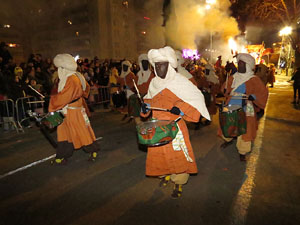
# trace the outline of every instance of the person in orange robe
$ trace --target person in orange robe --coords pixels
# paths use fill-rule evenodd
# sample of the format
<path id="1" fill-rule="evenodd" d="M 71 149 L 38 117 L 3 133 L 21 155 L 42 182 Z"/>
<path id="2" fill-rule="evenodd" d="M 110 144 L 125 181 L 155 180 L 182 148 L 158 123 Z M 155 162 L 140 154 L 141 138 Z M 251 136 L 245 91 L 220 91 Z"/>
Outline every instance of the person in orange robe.
<path id="1" fill-rule="evenodd" d="M 138 90 L 141 97 L 141 98 L 147 94 L 149 86 L 151 81 L 154 77 L 155 76 L 153 72 L 152 72 L 150 68 L 147 54 L 141 54 L 138 59 L 140 69 L 137 74 L 137 80 L 136 85 Z M 129 116 L 133 116 L 135 120 L 136 124 L 138 124 L 141 122 L 140 113 L 141 101 L 136 93 L 130 97 L 129 101 L 130 107 L 134 109 L 132 110 L 131 111 L 131 115 Z"/>
<path id="2" fill-rule="evenodd" d="M 78 72 L 76 72 L 77 64 L 72 56 L 68 54 L 58 54 L 54 59 L 54 63 L 58 70 L 59 81 L 58 86 L 58 93 L 50 97 L 49 112 L 55 112 L 61 109 L 65 117 L 63 123 L 57 127 L 57 136 L 58 146 L 56 150 L 56 158 L 53 162 L 58 164 L 65 163 L 67 159 L 71 157 L 74 149 L 79 149 L 83 147 L 86 152 L 90 153 L 90 160 L 94 161 L 99 150 L 93 130 L 85 110 L 85 99 L 88 95 L 89 87 L 83 76 Z"/>
<path id="3" fill-rule="evenodd" d="M 233 75 L 228 78 L 227 87 L 225 82 L 221 88 L 222 92 L 226 90 L 225 94 L 226 100 L 225 102 L 226 108 L 234 110 L 235 109 L 243 108 L 246 114 L 247 130 L 245 134 L 238 136 L 236 146 L 238 150 L 241 161 L 246 161 L 246 154 L 251 152 L 251 142 L 255 140 L 258 127 L 257 112 L 265 108 L 267 102 L 268 96 L 268 90 L 262 81 L 259 77 L 254 75 L 255 59 L 249 54 L 245 53 L 241 53 L 237 55 L 238 67 L 238 71 Z M 225 141 L 221 146 L 221 148 L 225 148 L 233 142 L 233 138 L 228 138 L 224 137 L 220 127 L 218 133 Z"/>
<path id="4" fill-rule="evenodd" d="M 218 78 L 215 73 L 214 68 L 213 66 L 208 63 L 208 64 L 205 65 L 205 77 L 207 84 L 207 89 L 210 94 L 210 102 L 208 106 L 208 110 L 211 117 L 217 113 L 216 99 L 216 95 L 219 93 L 220 89 L 219 79 Z M 206 122 L 206 124 L 210 124 L 210 122 Z"/>
<path id="5" fill-rule="evenodd" d="M 130 96 L 132 96 L 135 92 L 135 90 L 133 80 L 136 82 L 137 80 L 137 78 L 133 72 L 131 71 L 132 65 L 128 60 L 122 62 L 122 70 L 119 78 L 118 79 L 118 84 L 122 87 L 126 94 L 128 108 L 127 109 L 128 111 L 123 113 L 125 113 L 123 120 L 124 119 L 130 115 L 132 108 L 130 107 L 129 100 Z"/>
<path id="6" fill-rule="evenodd" d="M 161 146 L 152 147 L 148 147 L 146 166 L 146 176 L 157 176 L 161 178 L 160 186 L 165 186 L 171 181 L 175 183 L 173 192 L 171 196 L 174 198 L 180 197 L 182 193 L 182 185 L 187 183 L 190 174 L 197 174 L 197 167 L 192 147 L 189 138 L 188 129 L 184 120 L 196 122 L 202 113 L 205 118 L 209 119 L 209 115 L 201 91 L 185 77 L 176 72 L 177 62 L 176 56 L 174 50 L 169 46 L 159 49 L 153 49 L 148 52 L 148 57 L 149 61 L 154 68 L 156 76 L 151 81 L 147 95 L 144 98 L 141 115 L 147 118 L 150 114 L 149 107 L 156 107 L 170 110 L 171 112 L 152 110 L 152 117 L 158 120 L 166 120 L 173 121 L 180 118 L 177 124 L 179 128 L 177 135 L 172 142 Z"/>

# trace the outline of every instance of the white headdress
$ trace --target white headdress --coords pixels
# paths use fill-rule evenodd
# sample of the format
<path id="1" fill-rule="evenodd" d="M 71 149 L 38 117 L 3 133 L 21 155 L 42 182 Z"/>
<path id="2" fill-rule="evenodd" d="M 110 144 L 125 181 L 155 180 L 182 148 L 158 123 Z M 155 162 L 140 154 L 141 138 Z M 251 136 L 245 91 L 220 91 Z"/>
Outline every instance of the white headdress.
<path id="1" fill-rule="evenodd" d="M 130 67 L 131 69 L 132 65 L 128 60 L 124 61 L 122 63 L 122 69 L 120 77 L 123 78 L 124 78 L 131 72 Z M 123 71 L 123 65 L 127 65 L 128 67 L 127 71 Z"/>
<path id="2" fill-rule="evenodd" d="M 137 73 L 138 79 L 138 80 L 137 84 L 140 85 L 148 81 L 149 77 L 150 77 L 151 73 L 150 67 L 149 66 L 147 70 L 145 70 L 143 69 L 142 62 L 144 60 L 148 61 L 148 57 L 147 54 L 141 54 L 138 59 L 140 68 L 139 72 Z"/>
<path id="3" fill-rule="evenodd" d="M 233 75 L 233 82 L 231 86 L 233 88 L 232 92 L 233 91 L 241 85 L 253 77 L 254 77 L 255 59 L 249 54 L 245 53 L 241 53 L 237 55 L 237 61 L 244 61 L 246 64 L 246 71 L 245 73 L 241 73 L 237 72 Z"/>
<path id="4" fill-rule="evenodd" d="M 166 77 L 163 79 L 157 76 L 156 72 L 155 70 L 156 77 L 152 79 L 151 83 L 150 83 L 148 92 L 144 99 L 151 99 L 157 95 L 161 91 L 167 88 L 178 97 L 198 110 L 203 117 L 210 120 L 210 117 L 206 107 L 203 95 L 199 89 L 191 82 L 186 78 L 175 71 L 175 69 L 177 66 L 177 60 L 175 52 L 171 47 L 168 46 L 163 48 L 157 49 L 153 49 L 148 52 L 148 57 L 149 61 L 152 65 L 154 67 L 155 62 L 169 62 L 168 71 Z"/>
<path id="5" fill-rule="evenodd" d="M 77 68 L 77 64 L 74 58 L 69 54 L 59 54 L 54 57 L 53 62 L 56 67 L 58 67 L 58 73 L 59 81 L 58 88 L 58 92 L 61 92 L 63 89 L 66 83 L 68 77 L 74 74 L 75 75 L 80 79 L 82 86 L 83 90 L 87 89 L 86 88 L 86 82 L 84 78 L 81 73 L 77 72 L 76 73 Z"/>

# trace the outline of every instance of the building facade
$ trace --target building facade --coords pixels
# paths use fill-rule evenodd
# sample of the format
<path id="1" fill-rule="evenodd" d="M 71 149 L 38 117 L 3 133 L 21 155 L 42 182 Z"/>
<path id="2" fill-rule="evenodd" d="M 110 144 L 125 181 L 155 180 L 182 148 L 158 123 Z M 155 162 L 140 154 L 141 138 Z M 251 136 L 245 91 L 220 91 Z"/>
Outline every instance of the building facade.
<path id="1" fill-rule="evenodd" d="M 164 38 L 164 31 L 162 25 L 163 21 L 162 14 L 163 0 L 153 0 L 149 1 L 137 0 L 53 0 L 49 1 L 45 0 L 38 1 L 30 0 L 21 1 L 23 5 L 22 10 L 16 9 L 15 5 L 21 3 L 16 0 L 6 1 L 3 8 L 8 14 L 5 16 L 0 16 L 2 21 L 6 24 L 10 24 L 10 28 L 4 28 L 4 23 L 0 29 L 1 41 L 8 43 L 17 43 L 16 47 L 9 49 L 16 61 L 26 61 L 30 53 L 39 53 L 45 58 L 52 58 L 58 53 L 69 53 L 73 55 L 92 59 L 95 55 L 100 59 L 127 59 L 136 60 L 140 53 L 146 53 L 149 49 L 163 47 L 165 43 Z"/>

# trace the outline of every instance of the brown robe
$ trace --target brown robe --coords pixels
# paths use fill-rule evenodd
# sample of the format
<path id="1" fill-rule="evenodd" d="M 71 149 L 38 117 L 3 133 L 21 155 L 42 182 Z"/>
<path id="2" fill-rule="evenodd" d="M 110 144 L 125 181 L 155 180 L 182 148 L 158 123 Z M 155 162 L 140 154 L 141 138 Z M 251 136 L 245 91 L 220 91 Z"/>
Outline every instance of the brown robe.
<path id="1" fill-rule="evenodd" d="M 157 176 L 171 174 L 190 173 L 197 173 L 197 167 L 192 147 L 190 142 L 189 137 L 188 129 L 184 120 L 193 122 L 197 122 L 200 116 L 200 114 L 195 108 L 188 104 L 184 102 L 174 94 L 168 89 L 164 89 L 159 93 L 152 99 L 145 99 L 145 102 L 150 104 L 153 107 L 157 107 L 166 109 L 170 109 L 174 106 L 178 107 L 184 114 L 183 118 L 178 122 L 178 126 L 179 126 L 183 134 L 186 145 L 190 156 L 193 160 L 193 162 L 188 162 L 185 156 L 183 151 L 174 151 L 172 144 L 172 142 L 168 144 L 162 146 L 152 147 L 148 147 L 148 150 L 146 164 L 146 175 L 151 176 Z M 160 120 L 175 120 L 180 116 L 172 114 L 169 112 L 153 110 L 152 112 L 153 118 Z M 150 112 L 149 111 L 146 115 L 141 112 L 141 116 L 145 117 L 149 116 Z"/>
<path id="2" fill-rule="evenodd" d="M 77 149 L 81 148 L 82 146 L 86 146 L 92 144 L 96 140 L 93 129 L 90 124 L 86 126 L 85 120 L 81 111 L 81 108 L 84 108 L 85 101 L 83 97 L 88 95 L 89 85 L 84 93 L 83 93 L 81 82 L 79 78 L 75 75 L 70 75 L 67 79 L 65 86 L 62 91 L 56 94 L 51 96 L 49 107 L 49 112 L 53 112 L 61 109 L 68 104 L 71 107 L 78 107 L 78 109 L 67 109 L 67 113 L 62 124 L 57 127 L 57 141 L 59 142 L 68 141 L 69 143 L 73 143 L 74 148 Z M 73 103 L 69 104 L 69 103 L 77 98 L 81 98 L 79 100 Z"/>
<path id="3" fill-rule="evenodd" d="M 254 94 L 256 96 L 256 100 L 253 101 L 253 107 L 254 105 L 255 112 L 258 112 L 260 109 L 264 109 L 266 105 L 268 97 L 268 90 L 259 77 L 255 76 L 254 77 L 245 82 L 246 88 L 246 95 Z M 247 142 L 249 141 L 253 141 L 255 140 L 258 127 L 258 121 L 256 117 L 256 113 L 255 113 L 253 118 L 252 116 L 246 116 L 247 124 L 247 133 L 243 135 L 242 134 L 242 139 Z M 231 86 L 233 81 L 233 76 L 228 77 L 228 82 L 225 95 L 226 99 L 225 105 L 226 103 L 226 106 L 229 102 L 231 98 L 229 95 L 232 90 Z M 220 90 L 224 91 L 225 86 L 225 82 Z M 219 128 L 218 134 L 221 135 L 222 133 L 221 129 Z"/>

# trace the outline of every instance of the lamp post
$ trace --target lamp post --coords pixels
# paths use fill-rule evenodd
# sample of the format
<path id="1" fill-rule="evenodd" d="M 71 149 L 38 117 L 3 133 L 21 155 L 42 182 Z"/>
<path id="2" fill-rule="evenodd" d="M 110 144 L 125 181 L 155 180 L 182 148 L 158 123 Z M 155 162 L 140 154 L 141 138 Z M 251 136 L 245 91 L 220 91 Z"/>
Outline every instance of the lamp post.
<path id="1" fill-rule="evenodd" d="M 292 27 L 288 26 L 287 26 L 283 28 L 279 31 L 279 36 L 283 37 L 282 38 L 281 42 L 280 57 L 279 55 L 278 69 L 280 69 L 281 60 L 283 51 L 283 45 L 285 41 L 286 43 L 286 41 L 285 37 L 289 36 L 292 32 Z M 289 48 L 287 57 L 287 61 L 289 61 L 290 55 L 290 40 L 289 43 Z M 286 71 L 286 76 L 288 76 L 288 64 L 287 62 Z M 280 72 L 281 74 L 281 71 Z"/>

